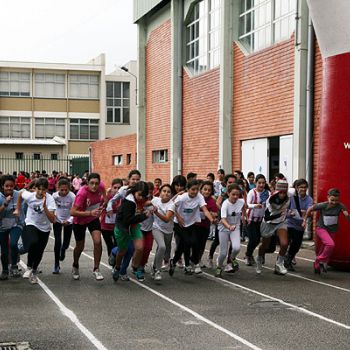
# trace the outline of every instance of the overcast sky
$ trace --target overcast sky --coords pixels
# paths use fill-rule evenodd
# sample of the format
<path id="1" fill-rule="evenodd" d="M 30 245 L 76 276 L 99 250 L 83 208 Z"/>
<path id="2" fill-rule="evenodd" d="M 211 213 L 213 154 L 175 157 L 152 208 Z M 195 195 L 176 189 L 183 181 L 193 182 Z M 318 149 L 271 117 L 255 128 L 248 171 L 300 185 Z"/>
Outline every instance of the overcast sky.
<path id="1" fill-rule="evenodd" d="M 21 61 L 48 62 L 85 63 L 102 53 L 106 53 L 107 73 L 114 70 L 115 65 L 121 66 L 128 61 L 136 58 L 137 50 L 137 27 L 132 22 L 132 0 L 0 0 L 0 60 Z"/>

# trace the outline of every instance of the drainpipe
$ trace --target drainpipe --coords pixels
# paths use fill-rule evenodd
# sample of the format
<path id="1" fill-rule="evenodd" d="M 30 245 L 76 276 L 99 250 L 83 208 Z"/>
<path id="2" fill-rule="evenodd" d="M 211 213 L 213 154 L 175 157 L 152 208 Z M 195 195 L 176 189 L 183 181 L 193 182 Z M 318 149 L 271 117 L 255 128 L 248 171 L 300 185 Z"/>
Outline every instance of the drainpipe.
<path id="1" fill-rule="evenodd" d="M 308 34 L 308 42 L 307 65 L 307 85 L 306 118 L 306 179 L 309 184 L 309 192 L 312 196 L 313 188 L 313 127 L 314 99 L 314 76 L 315 54 L 315 34 L 311 18 L 309 15 Z"/>

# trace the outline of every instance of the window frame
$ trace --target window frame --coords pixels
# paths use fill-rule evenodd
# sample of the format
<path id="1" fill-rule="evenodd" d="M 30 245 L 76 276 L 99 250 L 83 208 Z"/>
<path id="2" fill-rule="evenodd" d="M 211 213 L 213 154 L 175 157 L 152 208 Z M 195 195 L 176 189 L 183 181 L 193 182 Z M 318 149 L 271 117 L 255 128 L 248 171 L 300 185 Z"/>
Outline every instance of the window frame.
<path id="1" fill-rule="evenodd" d="M 13 71 L 0 71 L 0 97 L 12 97 L 27 98 L 32 96 L 31 85 L 31 73 L 29 72 Z M 18 91 L 14 92 L 14 90 L 12 93 L 11 85 L 17 83 L 18 85 Z M 5 91 L 1 91 L 1 85 L 6 83 L 8 84 L 7 90 L 6 94 Z M 28 90 L 24 89 L 22 89 L 22 84 L 28 84 Z M 27 79 L 22 79 L 24 74 L 25 75 L 29 78 Z M 15 74 L 17 73 L 18 77 L 17 79 L 14 78 Z M 4 78 L 5 73 L 6 75 L 7 73 L 8 79 Z M 10 78 L 13 77 L 12 79 Z"/>
<path id="2" fill-rule="evenodd" d="M 69 99 L 98 100 L 100 99 L 100 88 L 101 80 L 100 75 L 94 74 L 77 74 L 73 73 L 68 75 L 68 97 Z M 82 86 L 87 84 L 88 88 L 88 96 L 85 96 L 79 92 L 81 92 L 81 86 Z M 78 90 L 79 94 L 77 95 L 72 95 L 72 85 L 76 85 L 79 86 Z M 92 86 L 97 86 L 97 95 L 93 95 L 91 92 Z M 88 82 L 81 81 L 83 77 L 87 77 L 88 78 Z M 95 77 L 97 78 L 97 83 L 93 82 L 91 82 L 92 78 L 96 78 Z M 74 81 L 75 78 L 78 78 L 78 80 Z"/>
<path id="3" fill-rule="evenodd" d="M 35 139 L 51 139 L 55 137 L 56 136 L 66 139 L 66 120 L 65 118 L 45 117 L 35 117 L 34 120 L 34 129 Z M 49 131 L 47 126 L 51 126 L 54 125 L 55 131 L 55 135 L 53 136 L 47 136 L 48 131 Z M 43 127 L 43 129 L 44 137 L 38 137 L 37 127 Z M 57 135 L 57 127 L 62 127 L 63 125 L 64 134 L 63 136 L 59 135 Z M 50 123 L 47 122 L 54 120 L 54 124 Z M 57 123 L 57 121 L 61 121 L 64 123 Z"/>
<path id="4" fill-rule="evenodd" d="M 69 120 L 69 140 L 72 141 L 94 141 L 99 140 L 100 136 L 100 126 L 99 119 L 95 119 L 77 118 L 72 118 L 70 119 Z M 84 126 L 88 126 L 88 138 L 81 138 L 81 127 Z M 72 135 L 72 126 L 77 126 L 78 128 L 78 138 L 73 138 Z M 93 127 L 97 127 L 97 138 L 91 138 L 91 128 Z M 87 121 L 87 123 L 83 122 L 83 123 L 80 121 Z M 78 120 L 78 122 L 74 121 Z"/>
<path id="5" fill-rule="evenodd" d="M 13 139 L 31 139 L 31 117 L 9 116 L 0 116 L 0 127 L 3 131 L 4 130 L 3 126 L 6 125 L 8 126 L 8 136 L 6 137 L 0 137 L 0 138 Z M 15 136 L 11 133 L 14 131 L 13 129 L 16 124 L 19 128 L 19 129 L 22 134 L 19 136 Z M 23 132 L 28 132 L 28 136 L 23 136 Z M 14 121 L 14 119 L 19 119 L 19 123 Z M 7 122 L 6 123 L 5 118 L 7 118 Z"/>
<path id="6" fill-rule="evenodd" d="M 159 150 L 153 150 L 152 153 L 152 163 L 157 164 L 163 164 L 168 163 L 169 160 L 168 155 L 168 149 L 163 149 Z M 163 152 L 163 157 L 162 155 Z"/>
<path id="7" fill-rule="evenodd" d="M 66 74 L 64 73 L 58 73 L 40 72 L 36 72 L 34 75 L 34 94 L 33 92 L 34 97 L 39 98 L 49 98 L 62 99 L 66 99 Z M 38 94 L 37 90 L 38 90 L 37 84 L 54 84 L 54 92 L 53 96 L 49 96 L 44 94 Z M 58 96 L 57 91 L 57 86 L 62 86 L 63 84 L 63 96 Z M 40 75 L 44 77 L 43 81 L 37 80 Z M 54 81 L 50 81 L 48 76 L 54 76 Z M 63 76 L 63 82 L 58 80 L 58 77 L 60 77 Z M 46 91 L 46 86 L 45 89 Z"/>
<path id="8" fill-rule="evenodd" d="M 112 158 L 112 164 L 115 166 L 122 166 L 123 164 L 123 154 L 119 154 L 117 155 L 113 155 Z M 117 159 L 117 163 L 116 161 Z"/>
<path id="9" fill-rule="evenodd" d="M 131 85 L 129 81 L 106 81 L 106 124 L 130 125 L 130 105 L 131 101 L 130 90 Z M 116 88 L 117 84 L 120 84 L 120 97 L 116 96 Z M 124 94 L 125 88 L 124 90 L 124 85 L 128 86 L 129 93 L 127 98 Z M 116 121 L 116 110 L 118 110 L 120 117 L 120 122 Z M 111 110 L 112 116 L 113 121 L 108 121 L 108 114 Z M 109 91 L 108 86 L 110 83 L 112 86 L 112 96 L 109 95 Z M 128 111 L 128 119 L 126 122 L 124 119 L 124 112 Z M 118 107 L 118 101 L 120 101 L 120 105 Z M 111 105 L 108 104 L 111 103 Z"/>

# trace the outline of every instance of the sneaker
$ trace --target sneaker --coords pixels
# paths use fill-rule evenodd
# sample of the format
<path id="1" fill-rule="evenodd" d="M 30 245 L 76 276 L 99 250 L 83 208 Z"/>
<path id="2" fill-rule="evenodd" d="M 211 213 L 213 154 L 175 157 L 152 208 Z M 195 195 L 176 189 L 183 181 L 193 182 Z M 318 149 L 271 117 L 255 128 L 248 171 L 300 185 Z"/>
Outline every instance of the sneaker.
<path id="1" fill-rule="evenodd" d="M 321 271 L 321 272 L 326 273 L 328 272 L 328 268 L 327 263 L 321 262 L 319 263 Z"/>
<path id="2" fill-rule="evenodd" d="M 38 284 L 37 272 L 36 271 L 32 271 L 29 278 L 29 282 L 32 284 Z"/>
<path id="3" fill-rule="evenodd" d="M 55 274 L 59 274 L 60 270 L 60 266 L 54 266 L 52 273 Z"/>
<path id="4" fill-rule="evenodd" d="M 255 261 L 253 256 L 245 256 L 245 258 L 244 258 L 246 266 L 251 266 L 255 265 Z"/>
<path id="5" fill-rule="evenodd" d="M 27 268 L 23 274 L 22 278 L 23 277 L 25 279 L 29 279 L 29 278 L 31 274 L 32 270 L 31 268 Z"/>
<path id="6" fill-rule="evenodd" d="M 135 274 L 135 275 L 137 279 L 137 280 L 141 282 L 145 280 L 144 271 L 143 269 L 138 269 Z"/>
<path id="7" fill-rule="evenodd" d="M 215 277 L 222 277 L 222 268 L 221 267 L 217 267 L 215 273 Z"/>
<path id="8" fill-rule="evenodd" d="M 228 264 L 227 264 L 224 270 L 226 273 L 230 273 L 233 272 L 234 269 L 233 268 L 231 263 L 230 263 Z"/>
<path id="9" fill-rule="evenodd" d="M 232 259 L 232 264 L 233 272 L 235 272 L 239 270 L 239 264 L 237 260 L 236 259 Z"/>
<path id="10" fill-rule="evenodd" d="M 183 269 L 184 268 L 184 264 L 183 264 L 182 260 L 179 260 L 176 265 L 177 265 L 178 268 Z"/>
<path id="11" fill-rule="evenodd" d="M 314 273 L 317 274 L 321 274 L 321 272 L 320 263 L 317 261 L 316 260 L 313 264 L 314 268 Z"/>
<path id="12" fill-rule="evenodd" d="M 19 272 L 18 266 L 14 266 L 12 267 L 11 268 L 10 273 L 11 277 L 17 278 L 21 276 L 20 271 Z"/>
<path id="13" fill-rule="evenodd" d="M 200 260 L 199 265 L 200 267 L 205 269 L 208 267 L 205 265 L 206 264 L 202 262 L 202 260 Z"/>
<path id="14" fill-rule="evenodd" d="M 122 275 L 120 275 L 120 280 L 123 281 L 130 281 L 130 279 L 128 275 L 126 274 Z"/>
<path id="15" fill-rule="evenodd" d="M 187 266 L 185 266 L 184 269 L 184 273 L 187 275 L 191 275 L 193 274 L 193 270 L 191 265 Z"/>
<path id="16" fill-rule="evenodd" d="M 214 267 L 213 259 L 212 258 L 208 258 L 208 267 L 211 269 L 215 268 Z"/>
<path id="17" fill-rule="evenodd" d="M 120 270 L 115 267 L 112 270 L 112 277 L 115 282 L 117 282 L 119 278 L 120 274 Z"/>
<path id="18" fill-rule="evenodd" d="M 78 280 L 80 279 L 79 268 L 75 267 L 72 267 L 72 276 L 74 280 Z"/>
<path id="19" fill-rule="evenodd" d="M 169 271 L 168 271 L 170 276 L 174 276 L 173 275 L 175 271 L 176 266 L 173 261 L 173 259 L 170 259 L 169 264 Z"/>
<path id="20" fill-rule="evenodd" d="M 115 266 L 116 261 L 116 257 L 112 252 L 109 256 L 108 261 L 109 265 L 113 267 L 114 266 Z"/>
<path id="21" fill-rule="evenodd" d="M 196 266 L 195 264 L 194 273 L 197 274 L 201 274 L 202 272 L 202 270 L 199 264 L 197 264 Z"/>
<path id="22" fill-rule="evenodd" d="M 257 256 L 256 259 L 256 272 L 257 274 L 261 274 L 262 273 L 263 257 L 259 256 Z"/>
<path id="23" fill-rule="evenodd" d="M 161 271 L 159 270 L 157 270 L 154 275 L 154 280 L 157 281 L 161 281 L 162 279 Z"/>
<path id="24" fill-rule="evenodd" d="M 60 261 L 64 261 L 65 257 L 65 254 L 66 250 L 62 247 L 60 251 L 60 255 L 59 259 Z"/>
<path id="25" fill-rule="evenodd" d="M 295 269 L 292 263 L 290 258 L 286 257 L 285 256 L 284 265 L 288 272 L 289 271 L 294 272 L 295 270 Z"/>
<path id="26" fill-rule="evenodd" d="M 7 271 L 3 271 L 0 276 L 0 280 L 5 281 L 3 280 L 8 280 L 9 278 L 9 272 Z"/>
<path id="27" fill-rule="evenodd" d="M 275 269 L 274 272 L 279 275 L 285 275 L 287 273 L 287 269 L 285 268 L 283 260 L 282 262 L 276 261 L 275 265 Z"/>
<path id="28" fill-rule="evenodd" d="M 164 263 L 161 268 L 161 271 L 168 271 L 169 269 L 169 263 Z"/>
<path id="29" fill-rule="evenodd" d="M 93 274 L 96 280 L 98 281 L 102 281 L 104 278 L 99 269 L 95 269 L 93 272 Z"/>

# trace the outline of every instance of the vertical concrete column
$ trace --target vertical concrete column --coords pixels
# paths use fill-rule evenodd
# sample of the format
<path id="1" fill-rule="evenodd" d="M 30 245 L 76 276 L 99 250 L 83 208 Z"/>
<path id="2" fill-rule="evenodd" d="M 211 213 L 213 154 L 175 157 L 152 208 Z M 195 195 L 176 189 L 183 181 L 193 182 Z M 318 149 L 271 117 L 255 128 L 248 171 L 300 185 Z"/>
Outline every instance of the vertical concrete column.
<path id="1" fill-rule="evenodd" d="M 170 169 L 170 177 L 172 178 L 182 172 L 182 112 L 183 102 L 182 100 L 183 96 L 182 92 L 183 78 L 182 68 L 183 62 L 183 38 L 182 34 L 184 30 L 183 25 L 183 20 L 184 16 L 183 9 L 183 0 L 172 0 L 171 7 L 171 26 L 172 30 L 171 37 L 171 114 L 170 118 L 171 128 L 171 134 Z"/>
<path id="2" fill-rule="evenodd" d="M 293 180 L 302 177 L 304 178 L 306 174 L 306 113 L 307 69 L 307 58 L 308 36 L 308 8 L 306 0 L 299 0 L 298 2 L 296 27 L 295 36 L 295 63 L 294 86 L 294 111 L 293 134 Z"/>
<path id="3" fill-rule="evenodd" d="M 220 70 L 220 78 L 219 123 L 219 161 L 218 168 L 223 168 L 229 174 L 232 170 L 232 110 L 233 88 L 233 40 L 234 36 L 233 23 L 233 13 L 237 6 L 235 5 L 233 0 L 222 1 L 221 18 L 221 35 L 220 39 L 221 47 Z"/>
<path id="4" fill-rule="evenodd" d="M 140 20 L 137 24 L 138 28 L 138 54 L 137 61 L 138 91 L 138 95 L 137 99 L 138 103 L 137 110 L 137 167 L 144 177 L 146 176 L 146 112 L 145 108 L 146 94 L 146 54 L 145 56 L 146 48 L 146 43 L 147 39 L 146 34 L 146 25 L 144 20 Z"/>
<path id="5" fill-rule="evenodd" d="M 101 54 L 98 58 L 98 62 L 101 66 L 100 77 L 100 97 L 99 95 L 100 103 L 100 140 L 104 140 L 106 137 L 106 89 L 105 68 L 105 54 Z"/>

